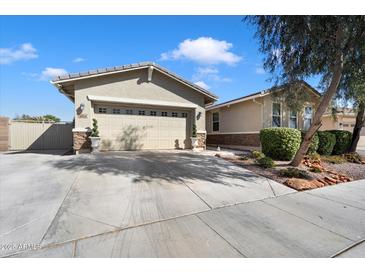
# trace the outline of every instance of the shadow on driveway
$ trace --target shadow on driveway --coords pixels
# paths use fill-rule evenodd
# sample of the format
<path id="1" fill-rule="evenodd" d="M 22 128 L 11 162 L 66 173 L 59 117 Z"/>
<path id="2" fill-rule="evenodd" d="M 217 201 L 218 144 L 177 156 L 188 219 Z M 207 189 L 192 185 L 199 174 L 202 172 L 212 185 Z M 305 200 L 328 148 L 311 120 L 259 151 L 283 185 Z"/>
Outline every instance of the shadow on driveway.
<path id="1" fill-rule="evenodd" d="M 238 179 L 253 182 L 259 177 L 253 173 L 218 158 L 196 154 L 189 152 L 175 152 L 151 151 L 137 152 L 109 152 L 89 155 L 85 165 L 85 159 L 80 157 L 71 157 L 66 160 L 56 160 L 51 162 L 52 166 L 58 169 L 66 169 L 70 170 L 77 169 L 84 166 L 84 170 L 92 172 L 99 175 L 105 174 L 122 175 L 127 176 L 132 175 L 136 178 L 132 179 L 134 183 L 143 182 L 151 182 L 156 179 L 162 179 L 170 181 L 174 183 L 190 180 L 203 180 L 218 184 L 231 185 L 230 180 Z"/>

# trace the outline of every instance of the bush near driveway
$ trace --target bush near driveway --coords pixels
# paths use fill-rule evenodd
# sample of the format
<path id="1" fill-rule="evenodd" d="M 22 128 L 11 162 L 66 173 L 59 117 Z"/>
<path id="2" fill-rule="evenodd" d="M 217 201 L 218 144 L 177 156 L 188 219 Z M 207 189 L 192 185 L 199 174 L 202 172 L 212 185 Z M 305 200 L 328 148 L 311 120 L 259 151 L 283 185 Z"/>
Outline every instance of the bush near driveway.
<path id="1" fill-rule="evenodd" d="M 260 166 L 264 168 L 270 168 L 275 167 L 275 164 L 273 160 L 269 157 L 266 156 L 261 158 L 256 159 L 256 163 Z"/>
<path id="2" fill-rule="evenodd" d="M 291 160 L 299 148 L 301 143 L 301 134 L 298 129 L 286 128 L 265 128 L 260 131 L 260 139 L 262 147 L 262 152 L 266 155 L 276 160 Z"/>
<path id="3" fill-rule="evenodd" d="M 336 138 L 336 142 L 332 153 L 334 155 L 339 155 L 343 154 L 347 152 L 351 144 L 352 137 L 352 133 L 348 131 L 342 130 L 331 130 L 327 132 L 329 132 L 334 134 Z"/>
<path id="4" fill-rule="evenodd" d="M 319 139 L 319 143 L 317 152 L 321 155 L 331 155 L 334 147 L 336 143 L 336 137 L 333 133 L 326 131 L 319 131 L 318 134 Z"/>
<path id="5" fill-rule="evenodd" d="M 310 144 L 309 148 L 307 152 L 307 154 L 313 154 L 313 153 L 317 152 L 317 151 L 319 144 L 319 138 L 317 133 L 315 133 Z M 301 131 L 301 142 L 303 142 L 304 137 L 306 133 L 306 131 Z"/>

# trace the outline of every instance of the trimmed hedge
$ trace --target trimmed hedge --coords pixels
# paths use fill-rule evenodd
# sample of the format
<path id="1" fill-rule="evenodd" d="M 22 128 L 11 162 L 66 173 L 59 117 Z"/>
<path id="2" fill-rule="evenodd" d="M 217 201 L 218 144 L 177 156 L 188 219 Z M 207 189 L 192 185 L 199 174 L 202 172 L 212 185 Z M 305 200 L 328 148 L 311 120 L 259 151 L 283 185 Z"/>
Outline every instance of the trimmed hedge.
<path id="1" fill-rule="evenodd" d="M 331 155 L 334 147 L 336 143 L 336 137 L 333 133 L 326 131 L 318 131 L 319 143 L 319 144 L 317 152 L 321 155 Z"/>
<path id="2" fill-rule="evenodd" d="M 319 138 L 317 132 L 316 132 L 313 137 L 307 152 L 307 154 L 312 154 L 316 152 L 318 148 L 319 144 Z M 306 131 L 301 131 L 301 142 L 303 142 L 304 137 L 306 133 Z"/>
<path id="3" fill-rule="evenodd" d="M 351 144 L 352 137 L 352 133 L 348 131 L 342 130 L 331 130 L 327 132 L 329 132 L 335 135 L 336 139 L 336 143 L 333 149 L 332 155 L 339 155 L 343 154 L 347 152 Z"/>
<path id="4" fill-rule="evenodd" d="M 260 131 L 260 139 L 262 147 L 262 151 L 265 155 L 270 157 L 276 160 L 291 160 L 299 148 L 301 143 L 301 134 L 298 129 L 286 128 L 265 128 Z"/>

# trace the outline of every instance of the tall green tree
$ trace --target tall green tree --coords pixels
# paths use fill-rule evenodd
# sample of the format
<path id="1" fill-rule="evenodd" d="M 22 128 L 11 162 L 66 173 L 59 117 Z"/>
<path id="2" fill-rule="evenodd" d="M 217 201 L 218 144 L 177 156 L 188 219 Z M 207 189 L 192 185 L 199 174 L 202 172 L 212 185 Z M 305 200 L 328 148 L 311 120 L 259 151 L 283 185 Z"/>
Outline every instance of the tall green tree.
<path id="1" fill-rule="evenodd" d="M 258 28 L 255 36 L 259 39 L 261 52 L 265 54 L 264 68 L 270 72 L 277 82 L 286 83 L 299 80 L 303 80 L 308 77 L 315 76 L 321 76 L 321 84 L 324 91 L 313 118 L 312 123 L 305 135 L 304 139 L 291 164 L 296 167 L 300 164 L 308 149 L 314 135 L 321 126 L 321 118 L 338 89 L 342 77 L 357 69 L 360 64 L 364 63 L 363 45 L 365 37 L 365 16 L 249 16 L 244 19 Z"/>
<path id="2" fill-rule="evenodd" d="M 363 67 L 358 70 L 354 70 L 351 74 L 345 75 L 342 79 L 339 90 L 337 94 L 337 99 L 341 99 L 352 104 L 354 110 L 356 110 L 356 119 L 353 131 L 351 144 L 348 152 L 356 152 L 358 142 L 360 138 L 360 134 L 362 129 L 365 122 L 365 63 Z"/>

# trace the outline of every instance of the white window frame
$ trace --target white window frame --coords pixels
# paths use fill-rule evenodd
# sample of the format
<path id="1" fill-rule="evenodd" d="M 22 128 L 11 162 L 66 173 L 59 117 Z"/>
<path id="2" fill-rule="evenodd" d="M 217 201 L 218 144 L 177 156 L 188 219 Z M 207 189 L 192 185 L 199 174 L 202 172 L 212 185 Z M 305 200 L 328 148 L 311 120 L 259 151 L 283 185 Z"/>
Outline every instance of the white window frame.
<path id="1" fill-rule="evenodd" d="M 133 115 L 133 109 L 126 109 L 126 114 L 129 115 Z"/>
<path id="2" fill-rule="evenodd" d="M 155 111 L 151 110 L 150 112 L 150 116 L 157 116 L 157 111 Z"/>
<path id="3" fill-rule="evenodd" d="M 181 114 L 182 118 L 187 118 L 188 115 L 187 112 L 182 112 Z"/>
<path id="4" fill-rule="evenodd" d="M 292 114 L 292 110 L 289 109 L 289 116 L 288 123 L 288 127 L 291 128 L 291 127 L 290 123 L 292 118 L 293 118 L 295 117 L 290 114 Z M 296 110 L 295 115 L 296 113 L 295 119 L 296 117 L 296 127 L 294 128 L 298 129 L 298 113 Z"/>
<path id="5" fill-rule="evenodd" d="M 220 130 L 220 112 L 213 112 L 212 115 L 212 131 L 215 132 L 219 132 Z M 214 125 L 217 124 L 218 124 L 218 130 L 214 130 Z M 216 121 L 215 122 L 214 117 L 215 113 L 218 117 L 218 120 Z"/>
<path id="6" fill-rule="evenodd" d="M 172 114 L 172 117 L 178 117 L 178 113 L 176 112 L 172 112 L 171 116 Z"/>
<path id="7" fill-rule="evenodd" d="M 166 111 L 162 111 L 161 114 L 161 116 L 166 117 L 168 116 L 168 112 Z"/>
<path id="8" fill-rule="evenodd" d="M 282 119 L 283 113 L 282 104 L 277 102 L 272 102 L 271 117 L 271 125 L 272 127 L 276 127 L 278 126 L 274 126 L 273 119 L 275 117 L 280 117 L 280 126 L 278 127 L 282 127 Z M 280 115 L 274 115 L 273 112 L 274 108 L 274 104 L 278 104 L 280 107 Z"/>
<path id="9" fill-rule="evenodd" d="M 138 113 L 138 115 L 143 116 L 145 116 L 145 110 L 139 110 Z"/>
<path id="10" fill-rule="evenodd" d="M 121 114 L 121 109 L 119 108 L 113 108 L 112 113 L 115 114 Z"/>
<path id="11" fill-rule="evenodd" d="M 305 121 L 309 119 L 306 118 L 306 108 L 311 108 L 311 118 L 308 120 L 310 120 L 310 124 L 309 127 L 312 125 L 313 121 L 313 116 L 314 112 L 313 107 L 312 105 L 308 105 L 304 107 L 303 116 L 303 130 L 308 130 L 309 128 L 305 128 Z"/>
<path id="12" fill-rule="evenodd" d="M 98 113 L 105 114 L 107 113 L 107 108 L 105 107 L 98 107 Z"/>

